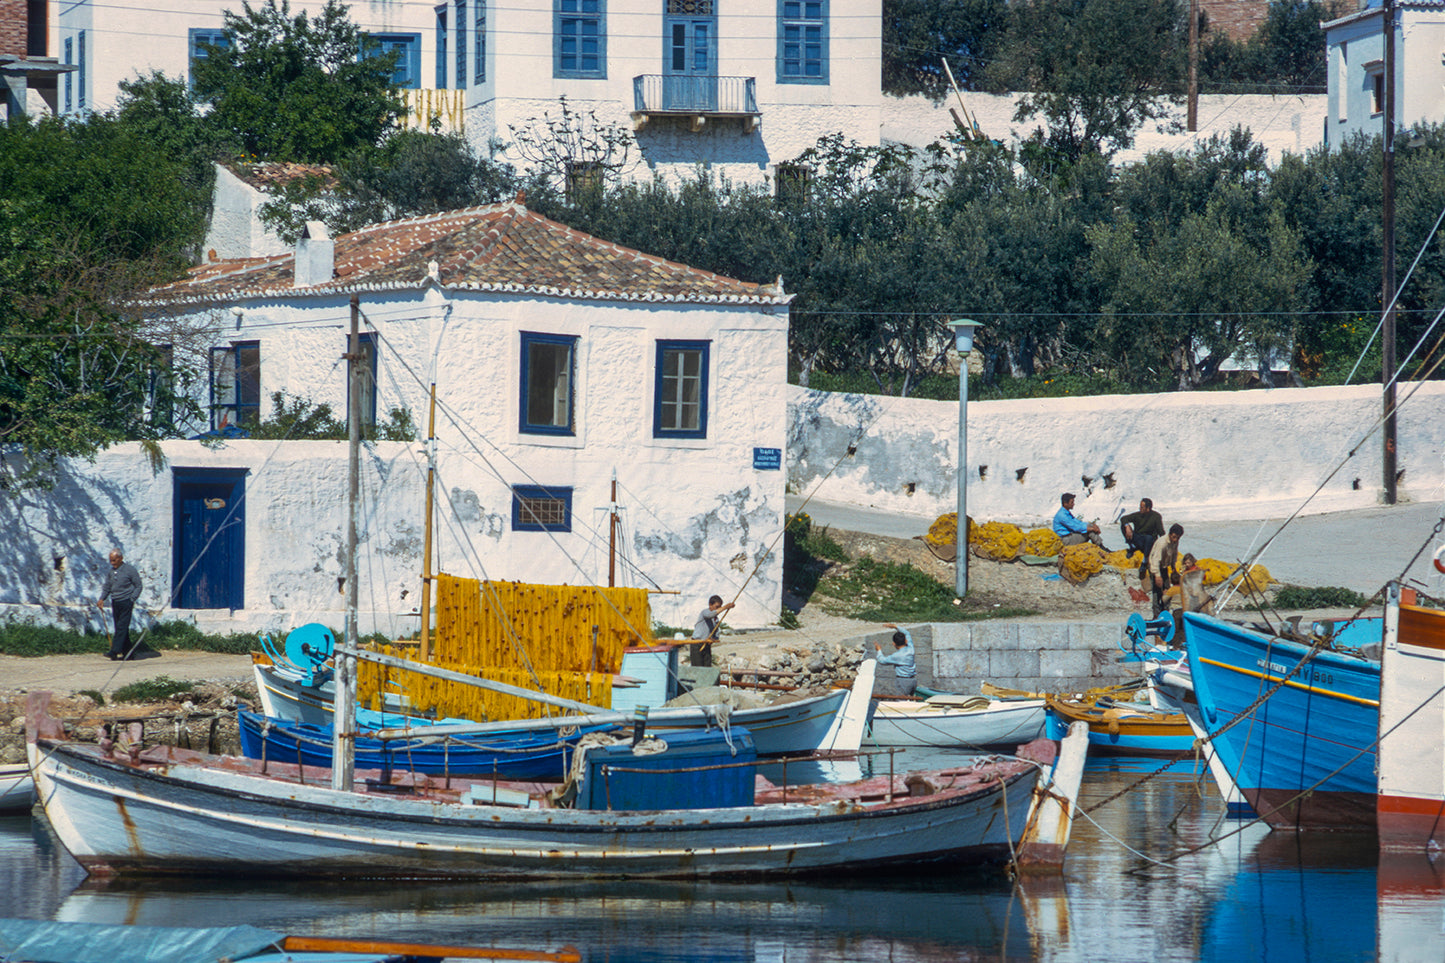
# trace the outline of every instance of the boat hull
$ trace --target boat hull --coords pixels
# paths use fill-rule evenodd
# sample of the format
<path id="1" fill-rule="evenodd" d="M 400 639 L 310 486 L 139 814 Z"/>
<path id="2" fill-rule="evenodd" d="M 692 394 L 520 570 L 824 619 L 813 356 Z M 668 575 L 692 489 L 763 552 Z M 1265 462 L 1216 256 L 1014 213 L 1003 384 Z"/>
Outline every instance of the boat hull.
<path id="1" fill-rule="evenodd" d="M 167 750 L 164 759 L 147 753 L 138 764 L 107 758 L 98 747 L 40 740 L 31 745 L 41 798 L 52 827 L 71 854 L 91 872 L 236 875 L 282 877 L 495 878 L 693 877 L 810 874 L 852 867 L 922 863 L 970 863 L 1004 858 L 1023 830 L 1039 767 L 1020 760 L 997 760 L 951 788 L 916 799 L 908 796 L 900 776 L 892 802 L 852 802 L 836 797 L 815 804 L 790 802 L 718 809 L 618 812 L 462 804 L 436 791 L 411 799 L 388 793 L 335 791 L 326 786 L 263 777 L 246 761 Z"/>
<path id="2" fill-rule="evenodd" d="M 1373 832 L 1375 828 L 1375 740 L 1379 712 L 1380 664 L 1359 656 L 1321 649 L 1301 668 L 1310 646 L 1190 612 L 1184 618 L 1191 677 L 1202 721 L 1222 761 L 1250 805 L 1275 829 Z"/>
<path id="3" fill-rule="evenodd" d="M 759 755 L 773 755 L 813 752 L 825 747 L 824 742 L 848 699 L 849 690 L 839 689 L 823 695 L 770 706 L 733 710 L 729 721 L 752 731 Z M 265 715 L 272 718 L 329 727 L 332 717 L 332 690 L 329 683 L 321 687 L 307 687 L 287 678 L 271 666 L 255 663 L 253 670 Z M 662 732 L 703 727 L 709 724 L 708 715 L 701 706 L 697 712 L 697 721 L 686 724 L 653 722 L 648 730 Z M 386 713 L 394 724 L 404 724 L 407 717 Z M 857 751 L 855 746 L 833 747 L 841 751 Z"/>
<path id="4" fill-rule="evenodd" d="M 28 811 L 35 802 L 34 784 L 27 764 L 0 766 L 0 813 L 12 814 Z"/>
<path id="5" fill-rule="evenodd" d="M 1422 852 L 1445 845 L 1445 740 L 1440 736 L 1445 729 L 1445 612 L 1399 604 L 1396 631 L 1387 637 L 1382 660 L 1378 796 L 1375 802 L 1380 849 L 1387 852 Z"/>
<path id="6" fill-rule="evenodd" d="M 880 702 L 871 721 L 867 741 L 876 746 L 888 747 L 1009 748 L 1028 742 L 1044 734 L 1044 700 L 990 700 L 986 707 L 971 709 L 945 703 L 888 700 Z"/>
<path id="7" fill-rule="evenodd" d="M 1147 706 L 1106 709 L 1066 700 L 1049 699 L 1048 704 L 1046 734 L 1051 738 L 1062 738 L 1071 722 L 1079 721 L 1088 724 L 1089 751 L 1093 754 L 1127 756 L 1172 756 L 1192 748 L 1194 737 L 1187 720 L 1182 714 L 1151 711 Z"/>
<path id="8" fill-rule="evenodd" d="M 355 740 L 355 767 L 363 769 L 403 769 L 417 772 L 458 776 L 489 776 L 517 780 L 565 780 L 577 740 L 589 732 L 611 731 L 614 727 L 588 727 L 564 737 L 551 730 L 490 733 L 486 736 L 458 737 L 442 740 L 425 737 L 385 742 L 362 735 Z M 243 755 L 253 759 L 267 758 L 314 768 L 332 767 L 333 727 L 276 721 L 243 711 L 238 713 L 238 727 Z"/>

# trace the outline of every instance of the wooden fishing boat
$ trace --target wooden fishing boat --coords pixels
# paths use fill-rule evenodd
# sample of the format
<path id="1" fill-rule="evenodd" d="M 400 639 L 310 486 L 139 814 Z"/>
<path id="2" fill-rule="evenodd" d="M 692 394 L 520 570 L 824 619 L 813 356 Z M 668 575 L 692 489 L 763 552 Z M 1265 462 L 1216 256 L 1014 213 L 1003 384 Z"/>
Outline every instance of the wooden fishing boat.
<path id="1" fill-rule="evenodd" d="M 1017 745 L 1044 735 L 1046 701 L 1039 699 L 992 699 L 987 697 L 938 694 L 920 701 L 880 700 L 870 722 L 866 742 L 876 746 L 922 746 L 967 749 L 985 749 Z"/>
<path id="2" fill-rule="evenodd" d="M 1183 619 L 1190 674 L 1203 725 L 1226 767 L 1253 808 L 1274 828 L 1374 832 L 1376 801 L 1376 741 L 1379 722 L 1381 618 L 1358 619 L 1336 625 L 1319 625 L 1312 639 L 1285 636 L 1201 614 L 1187 613 Z"/>
<path id="3" fill-rule="evenodd" d="M 1057 738 L 1072 721 L 1088 724 L 1091 750 L 1103 754 L 1138 756 L 1172 755 L 1193 746 L 1194 736 L 1187 719 L 1182 713 L 1161 711 L 1147 704 L 1103 696 L 1092 698 L 1050 696 L 1046 698 L 1048 719 L 1047 733 Z"/>
<path id="4" fill-rule="evenodd" d="M 1436 853 L 1445 842 L 1445 741 L 1440 738 L 1445 721 L 1445 612 L 1401 603 L 1397 586 L 1391 586 L 1385 617 L 1385 632 L 1380 677 L 1376 814 L 1381 852 Z"/>
<path id="5" fill-rule="evenodd" d="M 579 963 L 582 955 L 572 946 L 555 951 L 288 935 L 247 925 L 188 928 L 0 918 L 0 959 L 38 963 L 104 963 L 143 959 L 149 963 L 401 963 L 448 959 L 522 960 Z"/>
<path id="6" fill-rule="evenodd" d="M 394 772 L 384 784 L 379 773 L 356 770 L 346 788 L 334 789 L 335 772 L 229 757 L 216 757 L 165 746 L 141 750 L 66 742 L 44 712 L 48 694 L 31 693 L 26 736 L 46 814 L 66 849 L 91 872 L 321 877 L 494 878 L 519 877 L 690 877 L 817 873 L 856 867 L 972 863 L 1003 859 L 1024 836 L 1033 788 L 1054 760 L 1054 743 L 1041 739 L 1010 757 L 986 757 L 969 766 L 838 784 L 780 788 L 761 781 L 749 805 L 643 811 L 558 808 L 540 787 L 500 783 L 446 787 L 440 778 Z"/>
<path id="7" fill-rule="evenodd" d="M 0 814 L 12 814 L 28 811 L 35 802 L 34 784 L 27 763 L 0 765 Z"/>

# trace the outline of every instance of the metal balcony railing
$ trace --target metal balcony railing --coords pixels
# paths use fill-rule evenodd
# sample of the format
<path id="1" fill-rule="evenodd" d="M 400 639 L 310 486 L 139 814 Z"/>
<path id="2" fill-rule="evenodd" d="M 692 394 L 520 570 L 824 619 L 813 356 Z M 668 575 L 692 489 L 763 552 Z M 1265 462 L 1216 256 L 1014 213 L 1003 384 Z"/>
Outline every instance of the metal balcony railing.
<path id="1" fill-rule="evenodd" d="M 650 116 L 679 115 L 693 117 L 695 130 L 699 128 L 706 117 L 724 117 L 745 118 L 750 129 L 760 117 L 755 94 L 755 77 L 726 77 L 703 75 L 640 75 L 634 78 L 634 119 L 640 128 Z"/>

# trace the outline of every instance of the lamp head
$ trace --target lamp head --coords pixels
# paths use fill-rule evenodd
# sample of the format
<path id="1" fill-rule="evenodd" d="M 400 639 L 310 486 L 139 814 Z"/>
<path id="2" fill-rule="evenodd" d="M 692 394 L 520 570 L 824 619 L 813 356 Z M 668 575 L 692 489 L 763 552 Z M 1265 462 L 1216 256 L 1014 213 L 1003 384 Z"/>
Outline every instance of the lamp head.
<path id="1" fill-rule="evenodd" d="M 975 330 L 981 326 L 978 322 L 968 319 L 956 319 L 947 323 L 954 331 L 956 349 L 961 354 L 966 354 L 972 350 Z"/>

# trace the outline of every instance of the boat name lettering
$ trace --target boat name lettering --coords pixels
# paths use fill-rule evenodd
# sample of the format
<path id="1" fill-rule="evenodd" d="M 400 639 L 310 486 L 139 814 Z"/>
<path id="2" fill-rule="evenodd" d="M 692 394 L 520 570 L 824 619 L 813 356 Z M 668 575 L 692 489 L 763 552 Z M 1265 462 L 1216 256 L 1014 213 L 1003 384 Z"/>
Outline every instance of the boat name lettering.
<path id="1" fill-rule="evenodd" d="M 1262 659 L 1256 659 L 1256 665 L 1267 672 L 1286 677 L 1299 673 L 1300 666 L 1290 666 L 1278 663 L 1266 662 Z M 1319 683 L 1330 684 L 1334 683 L 1333 673 L 1325 670 L 1311 669 L 1308 674 L 1309 681 Z"/>

